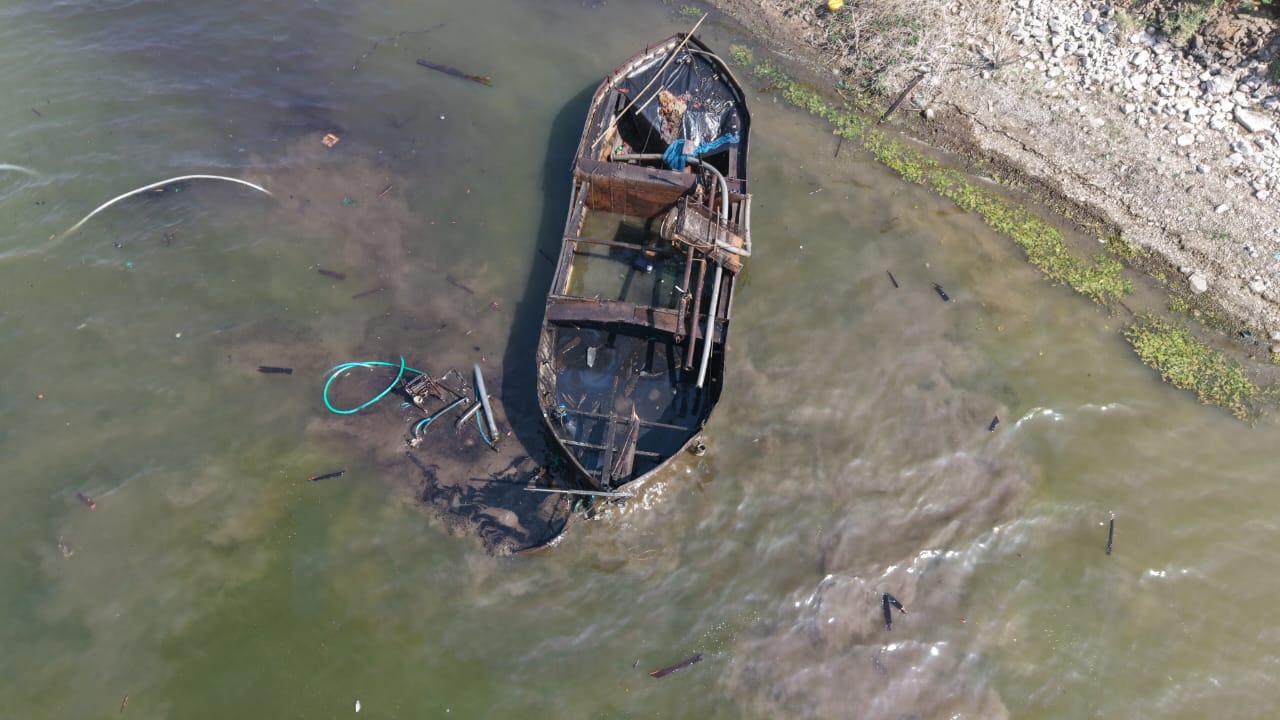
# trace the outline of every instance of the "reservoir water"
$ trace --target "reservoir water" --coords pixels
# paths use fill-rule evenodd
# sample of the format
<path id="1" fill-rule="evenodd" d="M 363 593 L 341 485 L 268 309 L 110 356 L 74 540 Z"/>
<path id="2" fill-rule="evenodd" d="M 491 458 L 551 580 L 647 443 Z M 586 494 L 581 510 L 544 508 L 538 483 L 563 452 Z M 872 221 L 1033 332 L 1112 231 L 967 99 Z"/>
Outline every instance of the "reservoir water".
<path id="1" fill-rule="evenodd" d="M 707 455 L 683 457 L 632 501 L 571 519 L 559 542 L 536 554 L 501 558 L 420 499 L 421 479 L 394 463 L 404 439 L 365 432 L 321 403 L 325 371 L 343 361 L 378 359 L 440 370 L 482 364 L 512 425 L 536 426 L 531 352 L 554 254 L 568 203 L 570 161 L 591 91 L 622 59 L 694 22 L 674 4 L 573 1 L 164 3 L 9 1 L 0 6 L 0 449 L 3 470 L 0 536 L 0 715 L 25 718 L 313 718 L 360 717 L 825 718 L 1256 718 L 1270 715 L 1278 669 L 1280 490 L 1271 467 L 1277 433 L 1274 418 L 1249 426 L 1159 382 L 1118 336 L 1119 318 L 1040 277 L 1010 241 L 845 145 L 837 159 L 830 127 L 755 92 L 752 167 L 754 252 L 737 290 L 726 392 L 706 432 Z M 119 202 L 67 234 L 80 218 L 116 195 L 165 178 L 200 172 L 259 183 L 271 196 L 227 182 L 191 181 Z M 699 35 L 720 52 L 745 39 L 713 15 Z M 494 79 L 489 88 L 417 66 L 420 57 Z M 538 463 L 548 456 L 535 431 L 507 439 Z M 886 591 L 905 605 L 886 629 L 880 603 Z M 660 680 L 646 674 L 698 654 L 703 660 Z M 258 365 L 291 366 L 293 375 L 260 375 Z M 340 467 L 346 475 L 314 484 L 307 477 Z"/>

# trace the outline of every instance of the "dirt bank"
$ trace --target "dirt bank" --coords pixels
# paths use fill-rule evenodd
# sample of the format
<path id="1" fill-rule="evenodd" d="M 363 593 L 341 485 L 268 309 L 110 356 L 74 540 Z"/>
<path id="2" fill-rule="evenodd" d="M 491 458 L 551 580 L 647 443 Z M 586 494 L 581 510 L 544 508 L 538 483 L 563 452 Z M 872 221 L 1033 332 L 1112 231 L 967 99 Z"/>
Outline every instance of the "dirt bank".
<path id="1" fill-rule="evenodd" d="M 1081 0 L 990 0 L 914 5 L 909 16 L 898 14 L 904 6 L 867 0 L 830 12 L 814 0 L 720 0 L 716 5 L 765 41 L 768 49 L 809 69 L 820 85 L 864 88 L 889 100 L 919 72 L 926 76 L 890 121 L 928 144 L 958 153 L 991 174 L 1048 202 L 1098 237 L 1116 231 L 1129 244 L 1152 252 L 1135 264 L 1193 315 L 1217 319 L 1216 328 L 1245 352 L 1266 363 L 1280 348 L 1280 112 L 1280 23 L 1270 16 L 1237 12 L 1248 7 L 1229 1 L 1191 19 L 1153 1 L 1111 4 Z"/>

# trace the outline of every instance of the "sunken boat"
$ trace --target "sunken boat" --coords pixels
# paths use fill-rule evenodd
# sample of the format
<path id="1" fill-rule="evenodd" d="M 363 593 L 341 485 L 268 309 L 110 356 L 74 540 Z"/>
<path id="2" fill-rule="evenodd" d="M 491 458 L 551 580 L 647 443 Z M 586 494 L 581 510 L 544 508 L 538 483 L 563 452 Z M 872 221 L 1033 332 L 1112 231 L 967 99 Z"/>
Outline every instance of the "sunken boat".
<path id="1" fill-rule="evenodd" d="M 742 88 L 723 61 L 693 35 L 677 34 L 635 55 L 606 77 L 593 96 L 573 165 L 571 203 L 546 308 L 536 359 L 539 401 L 547 426 L 588 492 L 625 496 L 624 486 L 647 478 L 695 442 L 724 391 L 726 352 L 735 282 L 751 249 L 746 172 L 750 118 Z"/>

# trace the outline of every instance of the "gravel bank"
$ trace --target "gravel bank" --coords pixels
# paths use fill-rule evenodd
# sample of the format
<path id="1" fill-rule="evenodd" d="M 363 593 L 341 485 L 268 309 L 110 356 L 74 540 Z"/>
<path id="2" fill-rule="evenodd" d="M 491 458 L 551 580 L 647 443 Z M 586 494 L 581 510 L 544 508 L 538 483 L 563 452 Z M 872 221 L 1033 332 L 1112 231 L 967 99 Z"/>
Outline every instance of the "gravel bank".
<path id="1" fill-rule="evenodd" d="M 1098 211 L 1132 244 L 1158 252 L 1183 273 L 1182 281 L 1193 293 L 1208 293 L 1237 319 L 1280 340 L 1280 88 L 1268 79 L 1268 62 L 1280 53 L 1280 27 L 1273 21 L 1246 15 L 1218 16 L 1180 47 L 1112 5 L 1078 0 L 1006 0 L 1000 3 L 942 5 L 936 17 L 946 19 L 946 48 L 912 96 L 911 105 L 927 120 L 922 126 L 937 142 L 952 134 L 956 142 L 1013 167 L 1077 204 Z M 718 5 L 782 52 L 799 56 L 822 73 L 839 72 L 842 62 L 832 28 L 841 16 L 823 12 L 817 3 L 788 0 L 724 0 Z M 904 87 L 915 68 L 905 68 L 888 83 Z"/>

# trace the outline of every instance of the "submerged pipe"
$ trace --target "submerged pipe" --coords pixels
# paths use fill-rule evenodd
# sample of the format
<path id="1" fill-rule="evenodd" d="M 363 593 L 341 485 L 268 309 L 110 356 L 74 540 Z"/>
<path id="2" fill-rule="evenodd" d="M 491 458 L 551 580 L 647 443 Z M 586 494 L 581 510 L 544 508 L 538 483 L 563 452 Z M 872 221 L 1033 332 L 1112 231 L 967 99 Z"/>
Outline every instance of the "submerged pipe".
<path id="1" fill-rule="evenodd" d="M 562 494 L 592 496 L 615 498 L 630 498 L 634 496 L 631 493 L 619 492 L 612 492 L 581 490 L 548 488 L 542 488 L 526 487 L 525 490 L 532 492 L 555 493 Z"/>
<path id="2" fill-rule="evenodd" d="M 473 365 L 475 385 L 486 423 L 489 429 L 491 437 L 493 438 L 492 442 L 496 444 L 498 440 L 498 431 L 486 391 L 483 377 L 479 365 Z"/>
<path id="3" fill-rule="evenodd" d="M 719 293 L 722 280 L 723 266 L 717 263 L 715 267 L 711 300 L 708 310 L 707 321 L 703 339 L 704 343 L 696 384 L 696 388 L 702 388 L 709 363 L 715 328 L 714 326 L 718 310 Z"/>

